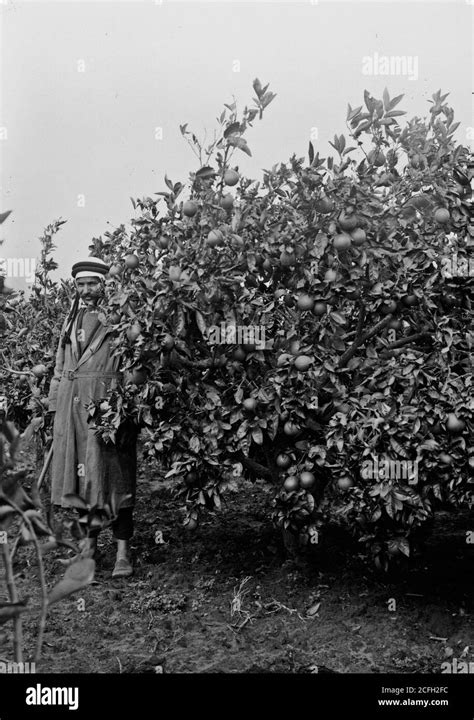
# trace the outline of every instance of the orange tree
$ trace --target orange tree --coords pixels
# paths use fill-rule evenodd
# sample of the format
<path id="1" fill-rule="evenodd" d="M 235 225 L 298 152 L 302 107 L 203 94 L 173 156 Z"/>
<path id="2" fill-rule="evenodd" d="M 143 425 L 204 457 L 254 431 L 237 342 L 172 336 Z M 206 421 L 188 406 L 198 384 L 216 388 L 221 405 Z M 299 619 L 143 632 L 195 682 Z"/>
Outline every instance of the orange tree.
<path id="1" fill-rule="evenodd" d="M 93 240 L 90 250 L 111 263 L 106 320 L 117 330 L 116 350 L 122 357 L 126 380 L 121 388 L 90 407 L 91 418 L 104 441 L 111 442 L 122 418 L 133 418 L 143 429 L 145 456 L 159 459 L 166 477 L 177 477 L 176 489 L 187 508 L 186 527 L 195 528 L 202 510 L 220 507 L 223 493 L 238 493 L 241 477 L 263 478 L 275 486 L 274 521 L 303 543 L 315 538 L 330 519 L 345 522 L 368 547 L 379 567 L 386 567 L 389 555 L 409 554 L 414 533 L 441 503 L 471 504 L 474 457 L 472 373 L 472 276 L 464 272 L 473 240 L 469 217 L 471 156 L 456 140 L 453 113 L 440 91 L 433 95 L 429 116 L 399 125 L 401 96 L 391 99 L 386 90 L 380 100 L 364 92 L 364 106 L 347 108 L 347 134 L 333 137 L 334 157 L 321 158 L 310 143 L 308 161 L 295 157 L 264 172 L 261 183 L 243 177 L 233 157 L 240 152 L 251 154 L 246 139 L 249 129 L 275 96 L 256 79 L 254 105 L 239 112 L 235 103 L 225 106 L 214 141 L 207 148 L 184 124 L 180 130 L 200 161 L 187 186 L 166 179 L 167 191 L 132 202 L 137 213 L 131 223 Z"/>
<path id="2" fill-rule="evenodd" d="M 62 321 L 69 307 L 70 299 L 70 283 L 54 283 L 49 274 L 58 267 L 52 256 L 55 249 L 53 238 L 65 221 L 57 220 L 47 227 L 40 238 L 41 250 L 40 260 L 36 268 L 34 284 L 27 296 L 24 292 L 14 292 L 7 287 L 8 279 L 4 277 L 0 295 L 0 335 L 2 342 L 0 348 L 0 393 L 8 397 L 8 419 L 14 422 L 18 428 L 24 430 L 29 426 L 28 435 L 35 433 L 38 440 L 38 460 L 48 434 L 45 422 L 49 381 L 54 367 L 55 353 Z"/>

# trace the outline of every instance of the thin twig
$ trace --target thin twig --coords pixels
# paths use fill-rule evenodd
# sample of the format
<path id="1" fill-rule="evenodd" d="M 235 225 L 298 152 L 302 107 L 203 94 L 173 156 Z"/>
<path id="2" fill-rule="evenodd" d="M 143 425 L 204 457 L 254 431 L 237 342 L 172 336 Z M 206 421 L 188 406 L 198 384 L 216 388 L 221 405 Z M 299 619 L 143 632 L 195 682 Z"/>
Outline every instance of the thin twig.
<path id="1" fill-rule="evenodd" d="M 0 351 L 0 354 L 5 364 L 6 369 L 9 373 L 19 375 L 30 375 L 31 377 L 35 377 L 33 372 L 26 370 L 17 371 L 11 368 L 8 364 L 4 354 L 3 351 Z"/>
<path id="2" fill-rule="evenodd" d="M 15 584 L 11 557 L 9 551 L 8 542 L 1 544 L 7 584 L 10 601 L 12 603 L 18 603 L 19 599 L 17 589 Z M 15 662 L 19 663 L 23 662 L 22 645 L 22 624 L 21 613 L 18 613 L 13 620 L 14 626 L 14 637 L 13 641 L 14 651 L 14 658 Z"/>
<path id="3" fill-rule="evenodd" d="M 399 348 L 416 341 L 431 338 L 433 334 L 426 332 L 416 333 L 401 339 L 390 344 L 385 347 L 384 350 L 391 350 Z"/>
<path id="4" fill-rule="evenodd" d="M 33 525 L 27 515 L 8 497 L 7 501 L 16 511 L 20 515 L 27 526 L 32 537 L 36 552 L 41 590 L 41 607 L 39 620 L 38 633 L 34 662 L 39 663 L 46 624 L 46 619 L 48 607 L 48 593 L 45 578 L 43 558 L 37 536 L 34 530 Z"/>

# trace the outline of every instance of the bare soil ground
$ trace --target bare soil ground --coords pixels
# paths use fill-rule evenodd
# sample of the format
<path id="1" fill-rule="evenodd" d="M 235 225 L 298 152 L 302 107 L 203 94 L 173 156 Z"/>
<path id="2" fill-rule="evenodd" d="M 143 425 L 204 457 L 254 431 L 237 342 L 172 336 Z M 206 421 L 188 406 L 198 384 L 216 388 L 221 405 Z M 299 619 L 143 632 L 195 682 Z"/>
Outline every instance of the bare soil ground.
<path id="1" fill-rule="evenodd" d="M 474 661 L 473 603 L 474 547 L 466 542 L 466 532 L 473 529 L 474 519 L 464 512 L 439 513 L 421 554 L 387 574 L 377 573 L 351 538 L 337 529 L 328 529 L 319 545 L 298 558 L 288 558 L 279 534 L 270 523 L 271 495 L 263 483 L 246 483 L 237 495 L 231 495 L 219 513 L 204 515 L 198 529 L 192 533 L 182 528 L 182 507 L 156 479 L 155 471 L 142 465 L 136 512 L 136 533 L 132 544 L 136 574 L 130 579 L 111 580 L 115 549 L 109 529 L 103 532 L 98 543 L 103 556 L 98 562 L 95 582 L 79 594 L 83 604 L 74 595 L 50 607 L 42 662 L 36 671 L 48 673 L 258 673 L 277 672 L 398 673 L 440 673 L 442 662 L 454 658 Z M 39 595 L 34 553 L 29 546 L 18 550 L 15 569 L 21 598 L 28 596 L 34 612 L 25 615 L 25 642 L 30 651 L 34 646 Z M 51 586 L 63 573 L 56 551 L 46 557 L 46 579 Z M 10 627 L 5 625 L 0 655 L 11 657 Z M 157 530 L 162 532 L 164 543 L 155 542 Z"/>

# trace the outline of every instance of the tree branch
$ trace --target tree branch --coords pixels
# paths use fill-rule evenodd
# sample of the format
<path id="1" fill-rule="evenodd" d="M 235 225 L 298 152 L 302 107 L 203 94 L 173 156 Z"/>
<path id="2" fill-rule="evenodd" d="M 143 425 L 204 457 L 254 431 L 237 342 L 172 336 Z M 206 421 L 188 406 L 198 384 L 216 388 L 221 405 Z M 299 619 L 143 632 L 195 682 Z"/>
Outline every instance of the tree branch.
<path id="1" fill-rule="evenodd" d="M 392 343 L 384 348 L 384 350 L 389 350 L 396 349 L 402 347 L 407 344 L 423 339 L 427 339 L 432 337 L 431 333 L 424 332 L 422 333 L 417 333 L 401 339 Z"/>
<path id="2" fill-rule="evenodd" d="M 339 361 L 337 366 L 338 370 L 344 368 L 356 352 L 359 347 L 385 327 L 386 327 L 392 318 L 392 314 L 388 314 L 384 319 L 380 321 L 371 329 L 365 332 L 361 337 L 357 338 L 351 346 L 344 352 Z M 316 393 L 318 393 L 328 378 L 329 376 L 329 372 L 325 371 L 320 378 L 316 386 Z"/>
<path id="3" fill-rule="evenodd" d="M 226 358 L 221 356 L 215 359 L 211 358 L 200 360 L 190 360 L 181 356 L 175 362 L 181 364 L 186 367 L 192 368 L 205 369 L 217 367 L 221 367 L 226 364 L 227 360 Z"/>

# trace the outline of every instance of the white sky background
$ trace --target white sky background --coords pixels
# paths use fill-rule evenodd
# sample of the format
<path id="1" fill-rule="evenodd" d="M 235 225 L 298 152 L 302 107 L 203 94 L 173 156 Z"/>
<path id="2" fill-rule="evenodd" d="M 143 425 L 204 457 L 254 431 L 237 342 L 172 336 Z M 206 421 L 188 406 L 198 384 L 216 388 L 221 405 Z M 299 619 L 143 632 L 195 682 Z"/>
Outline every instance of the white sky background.
<path id="1" fill-rule="evenodd" d="M 365 87 L 378 98 L 386 85 L 391 96 L 407 93 L 399 108 L 408 111 L 407 117 L 428 115 L 430 95 L 441 87 L 461 124 L 456 137 L 467 145 L 467 128 L 472 125 L 472 21 L 474 5 L 464 0 L 440 2 L 294 2 L 162 1 L 55 2 L 3 0 L 1 12 L 1 90 L 0 127 L 7 128 L 7 139 L 0 140 L 1 164 L 0 211 L 14 210 L 0 230 L 0 257 L 38 257 L 40 235 L 47 224 L 60 217 L 68 221 L 56 237 L 61 276 L 68 276 L 71 264 L 88 253 L 89 240 L 133 217 L 130 197 L 143 197 L 164 189 L 164 173 L 175 181 L 187 181 L 189 171 L 198 169 L 197 161 L 180 134 L 179 125 L 185 123 L 200 136 L 206 128 L 212 134 L 216 118 L 234 94 L 242 109 L 253 97 L 252 80 L 257 76 L 278 95 L 246 136 L 254 157 L 236 151 L 233 158 L 245 175 L 260 180 L 262 170 L 295 154 L 306 157 L 311 128 L 318 128 L 318 141 L 313 143 L 324 157 L 335 153 L 326 141 L 344 132 L 347 104 L 362 105 Z M 375 54 L 418 57 L 419 78 L 363 75 L 362 57 Z M 24 279 L 13 278 L 8 285 L 25 288 Z M 155 127 L 163 128 L 163 140 L 155 140 Z M 78 207 L 78 195 L 85 195 L 85 207 Z M 78 61 L 85 60 L 85 72 L 78 72 Z M 234 72 L 235 61 L 240 61 L 240 72 Z"/>

